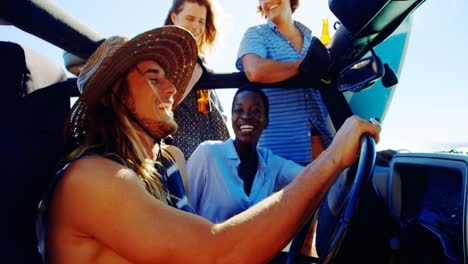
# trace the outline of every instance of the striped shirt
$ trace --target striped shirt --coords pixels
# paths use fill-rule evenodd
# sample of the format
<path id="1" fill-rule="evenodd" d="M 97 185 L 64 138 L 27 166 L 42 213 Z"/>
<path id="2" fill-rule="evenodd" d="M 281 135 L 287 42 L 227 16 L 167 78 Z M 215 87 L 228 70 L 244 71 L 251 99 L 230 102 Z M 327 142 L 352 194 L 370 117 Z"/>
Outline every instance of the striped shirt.
<path id="1" fill-rule="evenodd" d="M 313 122 L 315 128 L 320 132 L 322 141 L 326 148 L 331 142 L 333 137 L 328 120 L 328 113 L 318 90 L 310 88 L 289 89 L 273 88 L 263 88 L 269 99 L 270 106 L 269 123 L 268 128 L 264 130 L 259 142 L 260 146 L 271 150 L 276 154 L 291 160 L 298 162 L 309 162 L 311 159 L 311 151 L 310 147 L 311 143 L 310 122 Z M 265 24 L 259 25 L 249 28 L 245 33 L 241 42 L 237 58 L 236 65 L 238 70 L 243 71 L 242 57 L 247 54 L 255 54 L 263 58 L 286 62 L 304 58 L 311 43 L 312 37 L 312 31 L 299 22 L 294 21 L 295 26 L 301 31 L 304 39 L 302 48 L 300 54 L 294 47 L 286 37 L 277 29 L 275 24 L 270 20 Z"/>

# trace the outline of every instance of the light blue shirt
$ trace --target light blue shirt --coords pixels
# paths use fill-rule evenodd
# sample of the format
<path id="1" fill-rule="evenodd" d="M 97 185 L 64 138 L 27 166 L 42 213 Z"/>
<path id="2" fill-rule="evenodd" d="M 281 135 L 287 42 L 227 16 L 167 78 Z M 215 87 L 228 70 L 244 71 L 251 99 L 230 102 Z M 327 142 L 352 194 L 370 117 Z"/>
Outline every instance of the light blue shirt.
<path id="1" fill-rule="evenodd" d="M 202 216 L 215 223 L 221 222 L 243 211 L 284 187 L 304 168 L 301 165 L 274 154 L 269 150 L 262 148 L 257 148 L 257 152 L 259 157 L 259 167 L 254 179 L 250 195 L 245 194 L 243 181 L 238 174 L 238 168 L 240 161 L 232 139 L 223 142 L 219 141 L 206 141 L 199 145 L 187 162 L 187 173 L 189 185 L 189 202 L 197 214 Z"/>
<path id="2" fill-rule="evenodd" d="M 270 105 L 269 122 L 268 128 L 264 130 L 259 142 L 259 146 L 267 148 L 271 150 L 276 154 L 291 160 L 298 162 L 309 162 L 311 159 L 310 155 L 311 151 L 310 146 L 311 142 L 309 121 L 311 121 L 320 133 L 322 141 L 326 148 L 331 142 L 333 137 L 328 120 L 328 113 L 325 107 L 319 91 L 311 88 L 288 89 L 278 88 L 264 88 L 263 90 L 268 97 Z M 243 71 L 242 58 L 245 55 L 250 53 L 255 54 L 263 58 L 284 62 L 296 60 L 304 58 L 310 45 L 312 38 L 312 32 L 305 26 L 295 20 L 295 25 L 302 33 L 304 40 L 300 54 L 285 36 L 278 30 L 273 22 L 269 21 L 267 23 L 249 28 L 245 33 L 241 42 L 236 63 L 237 70 Z"/>

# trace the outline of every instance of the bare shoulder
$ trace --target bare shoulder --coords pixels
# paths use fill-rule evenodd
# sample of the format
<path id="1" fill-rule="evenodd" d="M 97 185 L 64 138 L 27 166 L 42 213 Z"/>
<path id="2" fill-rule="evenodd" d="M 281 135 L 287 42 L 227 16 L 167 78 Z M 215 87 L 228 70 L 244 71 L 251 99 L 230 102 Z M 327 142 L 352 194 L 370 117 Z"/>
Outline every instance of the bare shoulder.
<path id="1" fill-rule="evenodd" d="M 107 263 L 117 263 L 108 258 L 119 255 L 133 263 L 146 262 L 140 258 L 151 257 L 156 248 L 163 247 L 159 245 L 161 233 L 173 229 L 161 224 L 161 216 L 167 216 L 171 211 L 169 206 L 157 199 L 146 190 L 143 183 L 132 170 L 116 162 L 105 158 L 92 156 L 81 159 L 73 163 L 67 168 L 54 193 L 50 211 L 50 242 L 53 248 L 60 250 L 74 257 L 79 256 L 85 256 L 86 260 L 77 262 L 84 263 L 98 262 Z M 102 259 L 100 261 L 89 260 L 96 258 Z M 66 264 L 70 261 L 62 261 Z"/>
<path id="2" fill-rule="evenodd" d="M 53 210 L 58 218 L 62 221 L 73 221 L 73 225 L 82 225 L 88 221 L 85 219 L 98 219 L 104 214 L 112 214 L 124 201 L 125 194 L 133 193 L 137 195 L 146 195 L 145 189 L 142 183 L 133 171 L 114 161 L 102 157 L 92 156 L 91 157 L 83 158 L 74 162 L 67 167 L 54 192 L 53 199 Z"/>
<path id="3" fill-rule="evenodd" d="M 135 173 L 130 169 L 121 164 L 106 158 L 98 156 L 92 156 L 83 158 L 73 163 L 66 169 L 63 180 L 67 184 L 72 184 L 76 188 L 82 186 L 89 189 L 89 182 L 93 183 L 92 185 L 99 188 L 102 185 L 109 186 L 110 183 L 118 181 L 125 181 L 138 183 L 139 181 Z"/>
<path id="4" fill-rule="evenodd" d="M 171 154 L 176 160 L 178 162 L 180 159 L 183 160 L 185 159 L 184 156 L 183 152 L 177 147 L 173 145 L 166 145 L 164 148 L 164 150 Z"/>

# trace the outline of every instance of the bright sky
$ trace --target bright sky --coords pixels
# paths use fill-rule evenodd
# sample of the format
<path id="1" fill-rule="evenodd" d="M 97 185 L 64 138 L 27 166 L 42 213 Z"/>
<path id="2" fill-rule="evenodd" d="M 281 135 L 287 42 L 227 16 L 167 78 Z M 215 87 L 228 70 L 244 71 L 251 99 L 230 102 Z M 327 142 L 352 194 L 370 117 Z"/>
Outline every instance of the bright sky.
<path id="1" fill-rule="evenodd" d="M 465 17 L 468 12 L 468 0 L 428 0 L 413 13 L 412 27 L 405 60 L 392 102 L 383 121 L 383 131 L 378 149 L 407 149 L 411 151 L 436 151 L 468 145 L 468 75 L 466 63 L 468 62 L 468 30 Z M 56 0 L 55 2 L 105 37 L 117 34 L 130 37 L 151 28 L 161 26 L 172 1 L 168 0 L 98 0 L 82 0 L 78 1 Z M 255 11 L 256 0 L 217 0 L 218 12 L 221 22 L 219 42 L 216 49 L 208 60 L 208 66 L 218 72 L 229 72 L 236 71 L 234 64 L 240 40 L 247 27 L 264 22 Z M 0 40 L 18 42 L 62 64 L 62 50 L 11 26 L 0 26 Z M 332 26 L 335 18 L 328 8 L 328 1 L 312 1 L 302 0 L 301 5 L 293 17 L 311 28 L 315 36 L 320 36 L 322 18 L 328 17 Z M 228 118 L 234 90 L 217 90 Z"/>

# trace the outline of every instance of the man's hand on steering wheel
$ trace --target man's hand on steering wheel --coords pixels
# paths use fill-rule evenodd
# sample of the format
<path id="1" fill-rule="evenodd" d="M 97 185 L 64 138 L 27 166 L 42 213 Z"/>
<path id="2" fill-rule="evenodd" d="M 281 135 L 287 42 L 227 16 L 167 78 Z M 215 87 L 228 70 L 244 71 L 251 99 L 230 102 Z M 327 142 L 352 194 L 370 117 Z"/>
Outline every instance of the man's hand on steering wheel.
<path id="1" fill-rule="evenodd" d="M 337 155 L 336 160 L 338 166 L 344 170 L 346 168 L 351 166 L 356 160 L 359 152 L 360 146 L 360 137 L 365 134 L 368 134 L 373 137 L 376 143 L 378 143 L 380 138 L 379 136 L 381 128 L 378 124 L 370 122 L 361 118 L 357 116 L 350 116 L 345 122 L 334 137 L 332 144 L 328 147 Z M 358 133 L 356 133 L 356 129 Z"/>

